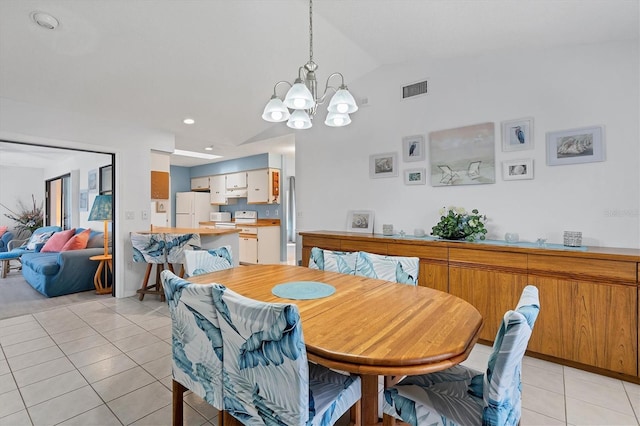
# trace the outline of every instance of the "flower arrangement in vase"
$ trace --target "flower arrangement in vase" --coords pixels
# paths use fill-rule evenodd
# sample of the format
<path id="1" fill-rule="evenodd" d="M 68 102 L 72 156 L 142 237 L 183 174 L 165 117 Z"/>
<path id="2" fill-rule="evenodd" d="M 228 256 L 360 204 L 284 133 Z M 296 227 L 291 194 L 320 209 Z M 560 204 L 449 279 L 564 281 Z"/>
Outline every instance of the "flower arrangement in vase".
<path id="1" fill-rule="evenodd" d="M 440 209 L 439 214 L 441 215 L 440 220 L 432 229 L 431 235 L 437 236 L 444 239 L 474 241 L 477 239 L 484 240 L 487 232 L 485 226 L 486 216 L 479 214 L 478 209 L 473 209 L 469 214 L 463 207 L 451 207 Z"/>
<path id="2" fill-rule="evenodd" d="M 34 230 L 43 226 L 43 216 L 42 203 L 39 208 L 36 204 L 35 198 L 32 193 L 32 197 L 33 207 L 27 207 L 20 201 L 18 201 L 19 213 L 17 213 L 2 205 L 2 206 L 12 214 L 3 214 L 8 218 L 18 222 L 15 229 L 19 231 L 24 230 L 29 230 L 32 234 Z"/>

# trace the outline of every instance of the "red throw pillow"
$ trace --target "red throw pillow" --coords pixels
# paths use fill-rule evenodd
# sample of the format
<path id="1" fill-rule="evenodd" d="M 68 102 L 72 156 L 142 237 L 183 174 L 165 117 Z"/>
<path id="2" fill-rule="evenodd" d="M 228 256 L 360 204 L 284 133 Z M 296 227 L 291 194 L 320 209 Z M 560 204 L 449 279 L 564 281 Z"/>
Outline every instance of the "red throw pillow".
<path id="1" fill-rule="evenodd" d="M 91 231 L 91 229 L 89 228 L 74 236 L 66 242 L 64 246 L 62 247 L 61 251 L 67 251 L 74 250 L 85 249 L 87 245 Z"/>
<path id="2" fill-rule="evenodd" d="M 41 252 L 60 252 L 68 241 L 75 235 L 76 230 L 74 228 L 68 230 L 56 232 L 49 238 L 41 250 Z"/>
<path id="3" fill-rule="evenodd" d="M 7 232 L 8 228 L 7 226 L 0 226 L 0 237 L 5 233 Z"/>

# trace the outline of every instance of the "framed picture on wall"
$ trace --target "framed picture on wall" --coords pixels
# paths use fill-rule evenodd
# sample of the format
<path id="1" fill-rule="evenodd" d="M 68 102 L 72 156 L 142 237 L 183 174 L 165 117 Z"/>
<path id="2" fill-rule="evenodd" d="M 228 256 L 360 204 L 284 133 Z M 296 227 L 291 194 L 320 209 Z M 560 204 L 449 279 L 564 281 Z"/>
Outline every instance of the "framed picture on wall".
<path id="1" fill-rule="evenodd" d="M 534 178 L 533 171 L 533 159 L 521 159 L 517 160 L 502 161 L 503 180 L 529 180 Z"/>
<path id="2" fill-rule="evenodd" d="M 425 159 L 425 149 L 424 136 L 420 135 L 414 135 L 412 136 L 403 137 L 402 142 L 403 156 L 403 160 L 406 162 L 420 161 Z"/>
<path id="3" fill-rule="evenodd" d="M 377 178 L 394 177 L 398 176 L 397 153 L 393 152 L 394 153 L 387 153 L 370 155 L 370 178 Z"/>
<path id="4" fill-rule="evenodd" d="M 112 168 L 111 164 L 106 166 L 100 167 L 99 178 L 99 194 L 112 194 Z"/>
<path id="5" fill-rule="evenodd" d="M 165 213 L 167 210 L 167 206 L 168 200 L 164 200 L 160 201 L 156 201 L 156 212 L 159 213 Z"/>
<path id="6" fill-rule="evenodd" d="M 521 119 L 502 122 L 502 151 L 510 151 L 527 150 L 533 148 L 533 118 L 525 118 Z"/>
<path id="7" fill-rule="evenodd" d="M 88 189 L 89 193 L 93 193 L 98 192 L 98 170 L 96 169 L 92 169 L 94 170 L 89 170 L 88 175 Z"/>
<path id="8" fill-rule="evenodd" d="M 551 132 L 547 132 L 546 136 L 547 152 L 547 164 L 551 166 L 604 161 L 603 126 L 589 127 L 567 130 Z"/>
<path id="9" fill-rule="evenodd" d="M 404 170 L 404 181 L 405 185 L 424 185 L 426 182 L 425 173 L 426 175 L 426 168 L 417 168 L 415 169 L 408 169 Z"/>
<path id="10" fill-rule="evenodd" d="M 374 216 L 374 212 L 369 210 L 353 210 L 348 212 L 347 227 L 347 231 L 350 232 L 366 233 L 373 234 Z"/>
<path id="11" fill-rule="evenodd" d="M 81 189 L 79 192 L 79 210 L 82 212 L 87 212 L 88 210 L 88 189 Z"/>

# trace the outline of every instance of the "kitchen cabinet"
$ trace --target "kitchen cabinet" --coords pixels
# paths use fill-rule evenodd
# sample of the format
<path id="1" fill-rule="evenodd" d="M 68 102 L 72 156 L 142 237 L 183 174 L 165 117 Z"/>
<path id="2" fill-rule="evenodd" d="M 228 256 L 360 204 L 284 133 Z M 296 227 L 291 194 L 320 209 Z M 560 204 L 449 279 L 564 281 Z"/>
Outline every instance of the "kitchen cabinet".
<path id="1" fill-rule="evenodd" d="M 236 204 L 238 199 L 230 199 L 226 197 L 226 175 L 215 175 L 210 177 L 209 181 L 210 183 L 210 203 L 214 205 L 223 205 Z"/>
<path id="2" fill-rule="evenodd" d="M 269 264 L 280 263 L 280 226 L 252 226 L 242 225 L 240 228 L 240 262 L 251 264 Z"/>
<path id="3" fill-rule="evenodd" d="M 203 177 L 199 177 L 191 178 L 191 190 L 194 191 L 209 191 L 210 187 L 209 186 L 209 176 L 205 176 Z"/>
<path id="4" fill-rule="evenodd" d="M 238 172 L 240 173 L 226 174 L 226 189 L 232 189 L 247 188 L 247 172 Z"/>
<path id="5" fill-rule="evenodd" d="M 260 169 L 247 172 L 247 204 L 279 204 L 280 200 L 280 171 L 276 169 Z"/>

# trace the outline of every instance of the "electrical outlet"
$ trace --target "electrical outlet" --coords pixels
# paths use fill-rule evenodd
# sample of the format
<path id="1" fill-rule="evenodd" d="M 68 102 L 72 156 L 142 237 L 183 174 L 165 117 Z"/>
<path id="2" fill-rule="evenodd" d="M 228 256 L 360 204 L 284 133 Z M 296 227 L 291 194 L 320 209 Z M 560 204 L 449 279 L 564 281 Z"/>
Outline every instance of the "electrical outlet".
<path id="1" fill-rule="evenodd" d="M 277 216 L 278 216 L 279 212 L 278 209 L 276 209 L 274 215 Z"/>
<path id="2" fill-rule="evenodd" d="M 126 211 L 125 214 L 125 219 L 128 220 L 133 220 L 135 219 L 135 215 L 133 211 Z"/>
<path id="3" fill-rule="evenodd" d="M 266 217 L 269 217 L 269 210 L 265 210 L 265 213 Z"/>
<path id="4" fill-rule="evenodd" d="M 148 220 L 149 216 L 149 212 L 146 210 L 142 210 L 141 215 L 141 219 L 144 220 Z"/>

